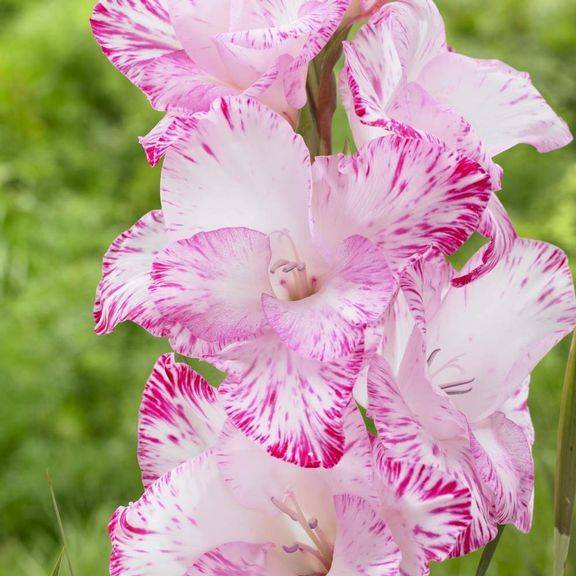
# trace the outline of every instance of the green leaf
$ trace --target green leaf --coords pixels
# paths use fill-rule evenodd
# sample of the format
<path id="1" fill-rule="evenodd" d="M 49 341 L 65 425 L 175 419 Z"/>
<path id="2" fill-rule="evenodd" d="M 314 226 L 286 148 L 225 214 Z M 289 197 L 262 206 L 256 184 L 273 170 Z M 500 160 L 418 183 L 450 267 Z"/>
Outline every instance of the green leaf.
<path id="1" fill-rule="evenodd" d="M 53 569 L 50 574 L 50 576 L 59 576 L 62 563 L 62 561 L 64 554 L 64 548 L 62 548 L 58 556 L 57 560 Z"/>
<path id="2" fill-rule="evenodd" d="M 560 417 L 558 431 L 558 447 L 555 482 L 555 520 L 554 543 L 554 576 L 562 576 L 566 573 L 566 565 L 571 538 L 576 488 L 576 331 L 573 336 L 566 369 L 561 402 Z"/>
<path id="3" fill-rule="evenodd" d="M 498 533 L 494 540 L 493 540 L 486 545 L 483 552 L 476 572 L 476 576 L 484 576 L 487 572 L 501 538 L 502 534 L 504 530 L 505 526 L 498 526 Z"/>
<path id="4" fill-rule="evenodd" d="M 62 547 L 63 555 L 66 557 L 69 573 L 70 576 L 74 576 L 74 572 L 72 564 L 70 557 L 68 553 L 68 547 L 64 528 L 52 481 L 49 471 L 47 471 L 46 474 L 50 494 L 53 507 L 57 521 L 61 537 L 63 548 Z"/>

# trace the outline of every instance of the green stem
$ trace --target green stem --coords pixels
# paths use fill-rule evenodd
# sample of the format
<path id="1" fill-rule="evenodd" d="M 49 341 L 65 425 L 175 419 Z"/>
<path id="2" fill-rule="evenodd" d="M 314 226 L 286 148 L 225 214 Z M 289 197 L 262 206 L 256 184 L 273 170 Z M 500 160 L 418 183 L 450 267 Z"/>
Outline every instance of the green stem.
<path id="1" fill-rule="evenodd" d="M 566 369 L 561 402 L 560 417 L 558 431 L 558 449 L 555 482 L 555 520 L 554 543 L 554 576 L 562 576 L 566 573 L 566 566 L 573 525 L 573 519 L 576 490 L 576 331 L 573 336 Z"/>

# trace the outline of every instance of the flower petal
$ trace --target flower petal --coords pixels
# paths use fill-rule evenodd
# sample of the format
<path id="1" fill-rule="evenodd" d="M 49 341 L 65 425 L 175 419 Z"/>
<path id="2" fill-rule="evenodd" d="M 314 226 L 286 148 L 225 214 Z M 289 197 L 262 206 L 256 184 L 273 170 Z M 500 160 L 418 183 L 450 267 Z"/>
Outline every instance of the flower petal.
<path id="1" fill-rule="evenodd" d="M 531 83 L 529 75 L 518 71 L 497 60 L 477 60 L 454 53 L 447 53 L 430 62 L 424 69 L 418 82 L 438 100 L 452 107 L 466 118 L 478 133 L 492 157 L 520 143 L 530 144 L 543 153 L 566 145 L 573 139 L 564 120 L 558 117 Z"/>
<path id="2" fill-rule="evenodd" d="M 183 325 L 195 336 L 209 341 L 222 342 L 237 341 L 252 337 L 261 331 L 265 323 L 260 304 L 261 293 L 272 290 L 268 277 L 268 268 L 271 255 L 268 237 L 264 234 L 245 228 L 228 228 L 197 234 L 190 238 L 173 243 L 156 255 L 152 268 L 152 282 L 150 293 L 166 321 Z"/>
<path id="3" fill-rule="evenodd" d="M 145 387 L 139 418 L 138 447 L 138 457 L 145 487 L 168 471 L 185 461 L 191 459 L 214 445 L 226 418 L 223 407 L 217 403 L 215 392 L 205 379 L 190 368 L 187 364 L 175 362 L 173 354 L 165 354 L 157 361 Z"/>
<path id="4" fill-rule="evenodd" d="M 427 351 L 440 349 L 432 366 L 437 373 L 434 381 L 452 380 L 456 377 L 459 381 L 472 380 L 470 393 L 451 396 L 454 403 L 474 423 L 494 413 L 508 399 L 546 353 L 576 326 L 576 305 L 572 279 L 565 255 L 559 249 L 541 242 L 519 239 L 511 250 L 490 273 L 462 288 L 454 288 L 449 291 L 440 310 L 428 325 L 427 336 Z M 469 263 L 463 272 L 476 268 L 483 257 L 484 247 Z M 450 375 L 446 369 L 437 372 L 446 363 L 459 372 Z"/>
<path id="5" fill-rule="evenodd" d="M 162 204 L 169 231 L 175 239 L 187 238 L 200 231 L 242 226 L 270 233 L 287 229 L 303 253 L 309 241 L 308 207 L 311 182 L 309 153 L 301 137 L 295 134 L 285 120 L 256 101 L 241 97 L 216 101 L 211 111 L 199 118 L 195 129 L 190 131 L 187 141 L 169 151 L 163 166 L 162 179 Z M 306 262 L 306 253 L 300 255 Z"/>
<path id="6" fill-rule="evenodd" d="M 119 236 L 112 244 L 104 257 L 102 278 L 97 289 L 94 316 L 96 323 L 95 331 L 99 334 L 111 333 L 117 324 L 129 320 L 137 323 L 156 336 L 164 336 L 167 326 L 148 293 L 151 280 L 150 275 L 154 255 L 165 247 L 169 241 L 161 211 L 152 211 L 139 220 L 133 227 Z"/>
<path id="7" fill-rule="evenodd" d="M 477 232 L 490 239 L 490 246 L 482 253 L 482 262 L 474 269 L 462 276 L 453 279 L 454 286 L 461 286 L 473 281 L 494 269 L 500 261 L 512 248 L 517 238 L 517 234 L 511 221 L 504 207 L 496 195 L 493 194 L 483 215 Z"/>
<path id="8" fill-rule="evenodd" d="M 118 509 L 110 524 L 110 535 L 112 543 L 112 554 L 110 564 L 110 576 L 161 576 L 185 574 L 203 554 L 229 542 L 268 543 L 270 534 L 274 532 L 273 519 L 239 506 L 219 477 L 217 466 L 209 451 L 173 469 L 151 485 L 139 501 L 124 508 Z"/>
<path id="9" fill-rule="evenodd" d="M 412 354 L 405 358 L 397 380 L 382 357 L 376 357 L 371 365 L 368 377 L 368 395 L 369 399 L 368 414 L 374 421 L 378 434 L 379 441 L 385 449 L 388 457 L 398 459 L 406 459 L 451 469 L 453 461 L 461 459 L 469 444 L 466 420 L 453 408 L 448 398 L 435 390 L 427 378 L 422 365 Z"/>
<path id="10" fill-rule="evenodd" d="M 397 136 L 391 136 L 372 141 L 351 158 L 342 155 L 317 158 L 313 166 L 314 184 L 312 207 L 313 231 L 316 237 L 336 247 L 347 235 L 362 234 L 377 244 L 384 252 L 393 270 L 397 271 L 434 244 L 445 253 L 451 253 L 458 249 L 476 228 L 490 196 L 490 182 L 488 176 L 477 163 L 426 138 L 408 139 Z"/>
<path id="11" fill-rule="evenodd" d="M 443 20 L 433 0 L 403 0 L 388 3 L 381 9 L 375 17 L 376 24 L 387 28 L 392 35 L 405 75 L 409 81 L 415 80 L 426 64 L 436 56 L 443 54 L 448 50 Z"/>
<path id="12" fill-rule="evenodd" d="M 263 309 L 269 323 L 288 347 L 302 355 L 324 361 L 334 360 L 350 354 L 363 339 L 362 329 L 368 324 L 377 320 L 385 311 L 395 292 L 395 282 L 382 252 L 368 240 L 360 236 L 354 236 L 346 239 L 333 259 L 333 266 L 327 276 L 319 279 L 320 288 L 313 295 L 298 301 L 279 300 L 271 296 L 263 296 Z"/>
<path id="13" fill-rule="evenodd" d="M 363 348 L 357 349 L 353 354 L 336 362 L 326 363 L 300 357 L 285 347 L 272 332 L 249 342 L 230 346 L 212 360 L 218 368 L 230 374 L 218 390 L 224 397 L 227 412 L 235 426 L 244 432 L 248 437 L 261 444 L 274 456 L 304 467 L 333 467 L 343 455 L 344 438 L 343 429 L 343 413 L 350 399 L 353 386 L 362 364 Z"/>
<path id="14" fill-rule="evenodd" d="M 331 524 L 333 512 L 332 495 L 345 493 L 358 495 L 368 499 L 374 497 L 373 492 L 371 468 L 371 445 L 363 420 L 355 405 L 351 403 L 348 407 L 344 422 L 345 447 L 343 457 L 336 466 L 330 469 L 317 469 L 303 468 L 276 458 L 267 453 L 265 448 L 247 438 L 229 422 L 224 428 L 216 451 L 216 455 L 222 476 L 230 489 L 243 506 L 265 512 L 278 514 L 278 510 L 272 501 L 273 497 L 282 502 L 287 495 L 293 493 L 304 510 L 316 517 L 323 526 Z"/>
<path id="15" fill-rule="evenodd" d="M 267 567 L 267 558 L 271 545 L 267 544 L 250 544 L 242 542 L 235 542 L 225 544 L 201 556 L 196 562 L 191 570 L 187 571 L 185 576 L 270 576 Z"/>
<path id="16" fill-rule="evenodd" d="M 383 503 L 383 515 L 390 528 L 402 554 L 401 573 L 412 575 L 428 574 L 428 565 L 430 561 L 440 562 L 448 558 L 457 540 L 472 521 L 470 510 L 471 500 L 469 490 L 461 482 L 436 468 L 406 461 L 393 461 L 386 458 L 385 451 L 377 446 L 375 461 L 379 476 L 379 486 Z"/>
<path id="17" fill-rule="evenodd" d="M 508 399 L 501 408 L 501 412 L 510 420 L 516 424 L 521 428 L 530 444 L 533 445 L 535 440 L 535 433 L 528 404 L 530 376 L 524 380 L 513 394 Z"/>
<path id="18" fill-rule="evenodd" d="M 157 58 L 180 50 L 181 46 L 176 37 L 168 14 L 165 0 L 102 0 L 95 6 L 91 20 L 93 33 L 104 53 L 115 66 L 135 84 L 145 91 L 143 87 L 143 73 L 146 67 Z"/>
<path id="19" fill-rule="evenodd" d="M 497 412 L 485 423 L 474 427 L 474 436 L 479 444 L 476 448 L 477 469 L 485 487 L 491 497 L 491 510 L 495 522 L 502 524 L 512 523 L 521 531 L 528 532 L 531 526 L 534 488 L 534 469 L 530 443 L 520 427 L 507 418 L 501 413 Z"/>
<path id="20" fill-rule="evenodd" d="M 398 576 L 400 572 L 401 554 L 386 523 L 370 505 L 367 501 L 357 496 L 345 495 L 339 495 L 334 498 L 338 525 L 338 530 L 335 544 L 333 560 L 329 576 L 350 576 L 354 574 L 361 574 L 365 576 Z"/>

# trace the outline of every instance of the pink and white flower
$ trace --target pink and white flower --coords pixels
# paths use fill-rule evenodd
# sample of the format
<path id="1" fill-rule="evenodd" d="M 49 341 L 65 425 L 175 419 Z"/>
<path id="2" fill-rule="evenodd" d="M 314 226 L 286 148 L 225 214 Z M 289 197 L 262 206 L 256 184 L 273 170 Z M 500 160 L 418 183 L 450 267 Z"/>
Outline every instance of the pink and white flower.
<path id="1" fill-rule="evenodd" d="M 168 153 L 162 173 L 162 215 L 148 216 L 116 241 L 106 258 L 96 306 L 99 333 L 109 331 L 122 320 L 136 321 L 152 333 L 169 337 L 175 349 L 184 354 L 200 351 L 229 376 L 219 389 L 233 424 L 277 456 L 304 466 L 333 466 L 342 455 L 342 416 L 363 361 L 365 329 L 383 315 L 396 291 L 396 274 L 432 244 L 448 254 L 458 249 L 476 227 L 490 194 L 488 176 L 476 163 L 425 138 L 407 139 L 395 135 L 377 140 L 353 157 L 320 157 L 312 167 L 305 144 L 283 119 L 252 99 L 220 99 Z"/>
<path id="2" fill-rule="evenodd" d="M 533 495 L 533 468 L 531 452 L 533 433 L 526 401 L 529 374 L 547 352 L 576 326 L 576 304 L 572 279 L 565 255 L 552 245 L 529 240 L 518 240 L 510 251 L 489 274 L 462 288 L 453 288 L 450 282 L 453 272 L 438 253 L 429 253 L 402 280 L 403 289 L 395 308 L 392 322 L 397 324 L 382 353 L 373 363 L 368 376 L 368 413 L 374 420 L 382 446 L 389 458 L 427 463 L 454 474 L 467 484 L 473 497 L 473 522 L 453 552 L 456 556 L 482 546 L 495 535 L 497 524 L 511 523 L 526 532 L 530 527 Z M 482 258 L 484 248 L 467 264 L 467 270 L 475 267 Z"/>
<path id="3" fill-rule="evenodd" d="M 191 575 L 286 576 L 307 574 L 341 576 L 358 573 L 373 576 L 419 575 L 427 573 L 427 562 L 439 558 L 439 549 L 450 547 L 470 520 L 468 492 L 456 481 L 445 481 L 431 468 L 420 465 L 391 464 L 372 454 L 370 441 L 358 410 L 352 407 L 346 412 L 346 453 L 338 465 L 330 470 L 309 470 L 277 460 L 239 433 L 225 418 L 225 411 L 210 386 L 186 365 L 176 363 L 170 354 L 160 358 L 147 384 L 141 409 L 139 455 L 147 490 L 138 502 L 117 510 L 109 526 L 112 543 L 111 576 L 178 576 Z M 421 561 L 422 571 L 412 570 L 405 559 Z M 378 466 L 378 481 L 373 485 L 373 462 Z"/>
<path id="4" fill-rule="evenodd" d="M 91 21 L 93 32 L 104 53 L 116 67 L 146 94 L 155 109 L 168 112 L 168 116 L 158 129 L 171 132 L 174 115 L 208 110 L 212 101 L 224 95 L 244 94 L 260 100 L 295 123 L 298 109 L 306 104 L 305 84 L 308 64 L 324 46 L 337 29 L 348 6 L 349 0 L 249 0 L 241 2 L 234 0 L 101 0 L 95 7 Z"/>
<path id="5" fill-rule="evenodd" d="M 520 143 L 530 144 L 543 153 L 569 144 L 572 137 L 566 124 L 557 116 L 532 84 L 528 75 L 496 60 L 477 60 L 457 53 L 448 47 L 442 18 L 432 0 L 398 0 L 384 5 L 367 26 L 362 27 L 353 41 L 344 44 L 346 64 L 341 77 L 340 87 L 356 143 L 362 145 L 374 138 L 390 132 L 403 134 L 424 133 L 437 137 L 451 147 L 462 151 L 483 165 L 492 175 L 494 190 L 500 189 L 501 169 L 491 160 L 494 156 Z M 480 233 L 493 240 L 491 250 L 486 253 L 478 268 L 454 281 L 463 284 L 489 271 L 510 248 L 516 237 L 513 226 L 498 199 L 493 197 L 479 229 Z"/>

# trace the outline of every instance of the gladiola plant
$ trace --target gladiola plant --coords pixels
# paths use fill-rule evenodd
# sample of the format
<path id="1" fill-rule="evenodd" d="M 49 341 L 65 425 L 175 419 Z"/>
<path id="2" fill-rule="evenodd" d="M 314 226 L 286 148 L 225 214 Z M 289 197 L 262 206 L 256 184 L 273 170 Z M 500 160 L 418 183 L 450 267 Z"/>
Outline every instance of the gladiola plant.
<path id="1" fill-rule="evenodd" d="M 570 268 L 560 248 L 518 236 L 501 200 L 502 172 L 494 157 L 521 142 L 545 152 L 570 143 L 570 130 L 543 99 L 526 74 L 496 60 L 475 60 L 448 47 L 442 17 L 431 0 L 103 0 L 94 9 L 91 28 L 106 57 L 166 115 L 141 141 L 151 165 L 163 160 L 159 208 L 145 215 L 112 243 L 106 254 L 94 309 L 97 334 L 110 333 L 120 322 L 133 321 L 173 349 L 157 361 L 144 390 L 138 425 L 138 456 L 145 491 L 139 500 L 117 510 L 110 523 L 111 576 L 427 576 L 431 563 L 465 555 L 490 543 L 506 523 L 528 532 L 533 517 L 533 429 L 528 408 L 530 374 L 540 360 L 576 326 L 576 302 Z M 332 122 L 339 100 L 346 110 L 356 150 L 333 151 Z M 460 271 L 449 260 L 476 232 L 489 240 Z M 208 383 L 184 359 L 207 361 L 223 373 L 222 383 Z"/>

